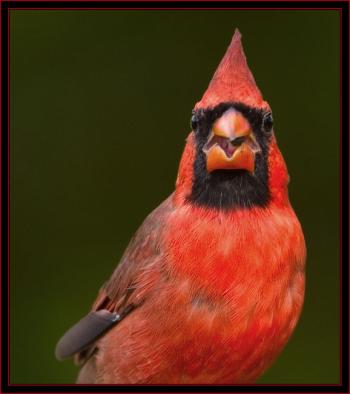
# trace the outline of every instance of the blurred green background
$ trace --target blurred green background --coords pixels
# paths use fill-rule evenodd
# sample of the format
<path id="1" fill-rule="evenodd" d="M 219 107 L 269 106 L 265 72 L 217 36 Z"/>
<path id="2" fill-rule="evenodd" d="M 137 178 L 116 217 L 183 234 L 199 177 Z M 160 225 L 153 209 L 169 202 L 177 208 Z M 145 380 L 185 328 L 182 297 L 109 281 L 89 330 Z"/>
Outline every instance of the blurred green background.
<path id="1" fill-rule="evenodd" d="M 73 383 L 78 370 L 71 361 L 57 362 L 54 357 L 54 345 L 67 328 L 88 311 L 101 285 L 111 274 L 130 238 L 148 213 L 172 192 L 193 106 L 201 97 L 232 36 L 235 27 L 240 28 L 249 65 L 261 90 L 273 109 L 277 137 L 291 175 L 290 198 L 304 229 L 308 248 L 306 301 L 301 319 L 290 342 L 272 368 L 260 379 L 259 383 L 339 383 L 339 14 L 334 11 L 39 11 L 11 10 L 11 288 L 11 383 Z"/>

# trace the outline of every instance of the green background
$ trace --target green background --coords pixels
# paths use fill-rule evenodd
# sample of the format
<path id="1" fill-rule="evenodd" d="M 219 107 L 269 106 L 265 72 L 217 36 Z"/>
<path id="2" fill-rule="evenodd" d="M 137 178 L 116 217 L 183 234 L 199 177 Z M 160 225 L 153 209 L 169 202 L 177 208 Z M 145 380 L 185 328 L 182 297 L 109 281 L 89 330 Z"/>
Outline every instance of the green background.
<path id="1" fill-rule="evenodd" d="M 306 298 L 302 317 L 292 338 L 281 356 L 259 382 L 264 383 L 339 383 L 339 14 L 335 11 L 81 11 L 36 11 L 12 10 L 11 15 L 11 304 L 11 383 L 73 383 L 78 370 L 71 361 L 57 362 L 54 357 L 55 343 L 68 327 L 87 312 L 101 285 L 110 275 L 129 240 L 146 215 L 173 191 L 179 160 L 189 128 L 190 111 L 202 95 L 231 38 L 235 27 L 240 28 L 249 65 L 261 90 L 273 109 L 276 134 L 291 175 L 290 198 L 304 229 L 308 249 Z"/>

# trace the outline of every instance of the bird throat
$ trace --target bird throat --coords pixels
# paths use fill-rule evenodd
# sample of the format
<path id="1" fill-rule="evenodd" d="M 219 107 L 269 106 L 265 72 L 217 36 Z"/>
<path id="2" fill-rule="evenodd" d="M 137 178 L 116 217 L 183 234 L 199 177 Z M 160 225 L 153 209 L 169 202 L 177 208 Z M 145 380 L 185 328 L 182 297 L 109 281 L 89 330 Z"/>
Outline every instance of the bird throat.
<path id="1" fill-rule="evenodd" d="M 205 110 L 198 110 L 193 113 L 197 118 L 197 127 L 194 131 L 196 147 L 196 152 L 193 167 L 193 182 L 191 192 L 187 200 L 200 206 L 205 206 L 220 210 L 237 209 L 239 208 L 266 207 L 270 200 L 270 194 L 268 184 L 268 157 L 269 137 L 265 135 L 261 128 L 263 112 L 240 103 L 223 103 L 213 108 Z M 255 159 L 255 170 L 252 174 L 245 170 L 217 170 L 210 173 L 206 171 L 206 159 L 203 152 L 203 148 L 207 142 L 210 131 L 213 123 L 229 108 L 234 108 L 242 113 L 249 121 L 253 129 L 258 143 L 261 148 L 261 152 L 257 153 Z"/>

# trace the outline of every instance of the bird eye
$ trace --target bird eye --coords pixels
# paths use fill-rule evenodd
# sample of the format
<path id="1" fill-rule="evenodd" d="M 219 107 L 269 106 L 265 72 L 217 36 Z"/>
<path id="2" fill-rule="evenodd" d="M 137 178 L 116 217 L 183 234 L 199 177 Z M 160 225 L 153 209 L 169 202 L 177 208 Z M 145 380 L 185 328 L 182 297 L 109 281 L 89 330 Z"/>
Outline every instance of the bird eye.
<path id="1" fill-rule="evenodd" d="M 263 124 L 262 126 L 264 131 L 269 133 L 270 132 L 272 131 L 273 121 L 272 113 L 270 112 L 269 112 L 265 114 L 263 118 Z"/>
<path id="2" fill-rule="evenodd" d="M 191 118 L 191 126 L 192 130 L 194 130 L 198 127 L 199 119 L 197 115 L 195 114 L 193 114 Z"/>

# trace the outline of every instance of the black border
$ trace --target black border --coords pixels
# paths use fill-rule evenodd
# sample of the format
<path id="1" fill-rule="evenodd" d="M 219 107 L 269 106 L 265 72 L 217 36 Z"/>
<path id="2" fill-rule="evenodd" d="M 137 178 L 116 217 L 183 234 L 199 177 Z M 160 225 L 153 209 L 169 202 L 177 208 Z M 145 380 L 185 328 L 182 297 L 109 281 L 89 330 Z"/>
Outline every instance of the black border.
<path id="1" fill-rule="evenodd" d="M 39 0 L 35 1 L 29 0 L 1 0 L 2 8 L 5 12 L 12 9 L 25 8 L 31 9 L 36 8 L 40 9 L 45 8 L 62 8 L 67 9 L 75 8 L 79 9 L 94 8 L 102 9 L 109 8 L 117 8 L 115 9 L 127 8 L 134 9 L 139 8 L 148 9 L 152 8 L 167 9 L 188 9 L 190 8 L 201 9 L 205 8 L 214 9 L 228 8 L 233 9 L 242 8 L 251 9 L 255 8 L 264 9 L 270 8 L 287 9 L 307 9 L 336 8 L 341 8 L 344 14 L 348 9 L 348 1 L 344 0 L 273 0 L 263 1 L 265 0 L 239 0 L 235 1 L 225 0 L 168 0 L 155 0 L 151 1 L 145 0 L 124 0 L 119 1 L 111 0 L 51 0 Z"/>
<path id="2" fill-rule="evenodd" d="M 2 259 L 1 270 L 1 362 L 0 393 L 23 393 L 27 392 L 44 393 L 76 392 L 85 393 L 112 392 L 225 392 L 258 393 L 263 392 L 274 393 L 281 392 L 292 393 L 296 392 L 311 393 L 349 393 L 349 241 L 349 109 L 349 4 L 348 0 L 338 1 L 279 1 L 141 1 L 66 1 L 20 1 L 16 0 L 4 1 L 0 0 L 1 40 L 1 189 L 1 255 Z M 108 9 L 112 8 L 119 9 L 170 9 L 222 9 L 253 8 L 266 9 L 270 8 L 287 9 L 322 9 L 326 8 L 339 9 L 341 13 L 341 32 L 342 68 L 341 83 L 342 87 L 341 96 L 341 201 L 341 260 L 342 332 L 342 346 L 341 369 L 342 383 L 338 385 L 265 385 L 210 385 L 185 385 L 181 386 L 163 385 L 150 385 L 146 386 L 130 385 L 118 385 L 114 386 L 100 385 L 93 386 L 81 385 L 37 385 L 9 384 L 8 380 L 9 372 L 8 362 L 9 353 L 8 330 L 9 288 L 8 276 L 9 272 L 8 260 L 9 256 L 8 242 L 9 238 L 9 181 L 8 177 L 9 165 L 8 141 L 9 137 L 9 108 L 8 97 L 9 81 L 8 77 L 9 67 L 9 41 L 8 20 L 9 12 L 13 9 L 34 9 L 44 9 L 57 8 L 72 9 Z"/>

